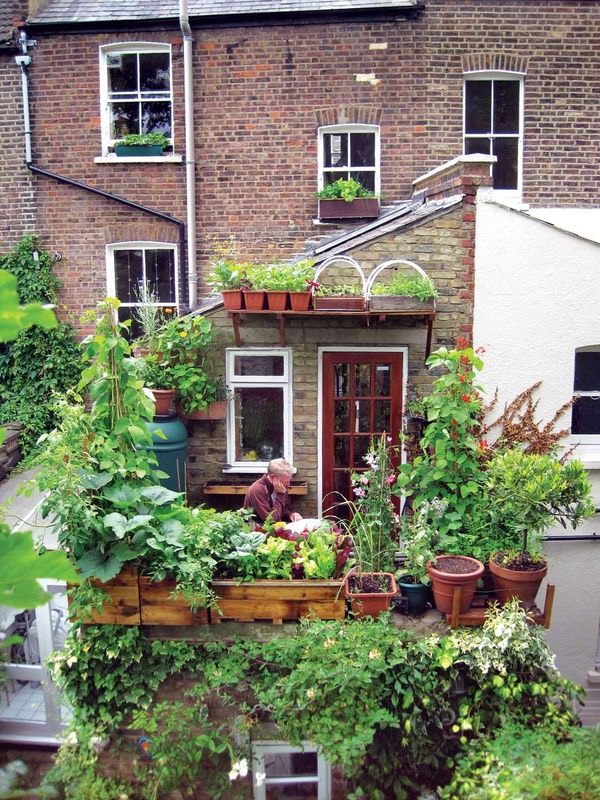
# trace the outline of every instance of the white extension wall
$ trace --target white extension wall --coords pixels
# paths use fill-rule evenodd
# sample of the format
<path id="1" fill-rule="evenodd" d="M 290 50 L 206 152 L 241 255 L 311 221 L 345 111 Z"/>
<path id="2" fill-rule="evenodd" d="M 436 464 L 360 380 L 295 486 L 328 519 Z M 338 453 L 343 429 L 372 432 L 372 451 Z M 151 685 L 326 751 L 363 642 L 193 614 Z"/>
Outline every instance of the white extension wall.
<path id="1" fill-rule="evenodd" d="M 557 228 L 550 224 L 494 202 L 484 190 L 477 199 L 476 226 L 474 344 L 485 348 L 482 384 L 490 398 L 497 387 L 501 407 L 535 382 L 543 380 L 540 394 L 539 417 L 548 420 L 557 408 L 572 397 L 575 348 L 600 344 L 600 245 Z M 555 616 L 547 639 L 556 652 L 558 668 L 573 680 L 585 685 L 595 660 L 600 614 L 600 542 L 549 544 L 550 575 L 557 588 Z M 596 502 L 600 507 L 600 444 L 578 447 L 575 457 L 581 458 L 590 470 Z M 600 532 L 600 517 L 594 517 L 576 532 Z M 571 425 L 568 413 L 563 419 L 563 428 Z"/>

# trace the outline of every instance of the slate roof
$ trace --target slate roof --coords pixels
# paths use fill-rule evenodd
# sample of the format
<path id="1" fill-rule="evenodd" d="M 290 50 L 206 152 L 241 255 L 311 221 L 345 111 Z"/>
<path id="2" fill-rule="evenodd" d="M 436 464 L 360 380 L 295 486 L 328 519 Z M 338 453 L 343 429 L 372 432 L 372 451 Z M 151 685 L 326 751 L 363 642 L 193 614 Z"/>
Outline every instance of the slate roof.
<path id="1" fill-rule="evenodd" d="M 0 47 L 7 45 L 13 40 L 13 15 L 12 0 L 0 0 Z"/>
<path id="2" fill-rule="evenodd" d="M 39 24 L 119 22 L 178 18 L 178 0 L 50 0 L 28 19 L 31 24 Z M 189 17 L 225 17 L 245 15 L 316 13 L 342 11 L 381 10 L 400 11 L 420 8 L 423 0 L 329 0 L 325 2 L 320 0 L 230 0 L 189 0 Z"/>

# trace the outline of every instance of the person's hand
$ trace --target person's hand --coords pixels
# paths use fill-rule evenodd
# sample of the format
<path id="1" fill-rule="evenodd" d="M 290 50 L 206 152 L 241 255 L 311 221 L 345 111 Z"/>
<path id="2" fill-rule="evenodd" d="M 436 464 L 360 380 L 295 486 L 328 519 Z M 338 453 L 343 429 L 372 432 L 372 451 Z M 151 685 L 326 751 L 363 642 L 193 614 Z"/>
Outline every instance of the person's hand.
<path id="1" fill-rule="evenodd" d="M 303 519 L 302 515 L 297 512 L 294 512 L 290 514 L 290 520 L 291 522 L 295 522 Z"/>
<path id="2" fill-rule="evenodd" d="M 279 478 L 274 477 L 271 479 L 274 488 L 277 494 L 287 494 L 288 488 L 286 484 Z"/>

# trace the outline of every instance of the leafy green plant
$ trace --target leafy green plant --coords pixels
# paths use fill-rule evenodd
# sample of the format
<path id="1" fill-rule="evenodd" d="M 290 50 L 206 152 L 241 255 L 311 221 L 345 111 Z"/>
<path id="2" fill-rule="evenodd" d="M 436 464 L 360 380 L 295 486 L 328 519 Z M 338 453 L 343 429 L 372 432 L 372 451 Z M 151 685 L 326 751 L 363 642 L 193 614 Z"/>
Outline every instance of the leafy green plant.
<path id="1" fill-rule="evenodd" d="M 356 198 L 371 197 L 375 197 L 374 193 L 362 186 L 359 182 L 352 178 L 348 179 L 341 178 L 328 184 L 316 194 L 319 199 L 342 199 L 349 203 Z"/>
<path id="2" fill-rule="evenodd" d="M 424 278 L 420 276 L 409 276 L 398 273 L 393 280 L 387 283 L 374 283 L 371 290 L 373 295 L 402 296 L 414 297 L 421 301 L 425 301 L 437 297 L 437 291 L 429 278 Z"/>
<path id="3" fill-rule="evenodd" d="M 236 262 L 235 260 L 226 258 L 219 258 L 211 262 L 211 271 L 208 276 L 207 284 L 217 291 L 223 291 L 239 289 L 249 285 L 247 274 L 255 265 L 250 262 Z"/>
<path id="4" fill-rule="evenodd" d="M 441 517 L 446 509 L 446 501 L 435 500 L 430 502 L 426 500 L 411 517 L 405 516 L 402 522 L 400 536 L 403 546 L 404 561 L 396 576 L 409 576 L 414 583 L 428 584 L 430 580 L 426 568 L 427 562 L 434 559 L 439 547 L 439 535 L 433 524 L 428 520 Z"/>
<path id="5" fill-rule="evenodd" d="M 361 285 L 351 284 L 343 284 L 328 286 L 319 284 L 315 291 L 315 295 L 322 297 L 360 296 L 362 296 L 363 292 Z"/>
<path id="6" fill-rule="evenodd" d="M 300 541 L 295 563 L 302 565 L 304 577 L 326 579 L 333 577 L 336 571 L 337 564 L 336 551 L 338 538 L 327 523 L 309 532 L 306 538 Z"/>
<path id="7" fill-rule="evenodd" d="M 296 545 L 294 541 L 286 540 L 282 538 L 271 536 L 258 546 L 256 552 L 258 563 L 258 571 L 257 578 L 276 579 L 280 578 L 287 579 L 291 579 L 292 566 L 296 549 Z"/>
<path id="8" fill-rule="evenodd" d="M 170 146 L 170 141 L 168 137 L 162 133 L 154 132 L 155 133 L 137 134 L 127 134 L 121 139 L 115 142 L 115 146 L 123 145 L 124 146 L 160 146 L 163 150 Z"/>
<path id="9" fill-rule="evenodd" d="M 250 285 L 253 289 L 275 291 L 306 291 L 313 275 L 314 262 L 308 259 L 293 263 L 278 262 L 265 265 L 252 265 L 247 272 L 247 277 Z"/>

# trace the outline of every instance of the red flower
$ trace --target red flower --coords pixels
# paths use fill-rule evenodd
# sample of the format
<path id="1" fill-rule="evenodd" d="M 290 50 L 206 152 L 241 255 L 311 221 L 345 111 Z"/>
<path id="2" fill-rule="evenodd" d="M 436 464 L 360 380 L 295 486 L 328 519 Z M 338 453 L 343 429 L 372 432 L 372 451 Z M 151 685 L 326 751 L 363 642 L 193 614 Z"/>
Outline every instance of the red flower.
<path id="1" fill-rule="evenodd" d="M 461 382 L 463 382 L 466 380 L 466 376 L 465 374 L 461 374 L 458 376 L 458 380 Z"/>
<path id="2" fill-rule="evenodd" d="M 459 336 L 456 340 L 456 349 L 461 350 L 466 349 L 469 347 L 469 343 L 465 337 Z"/>
<path id="3" fill-rule="evenodd" d="M 460 357 L 460 362 L 463 364 L 468 365 L 471 363 L 469 357 L 465 355 L 464 355 Z"/>
<path id="4" fill-rule="evenodd" d="M 467 403 L 471 402 L 472 399 L 470 394 L 464 394 L 462 395 L 461 396 L 461 400 Z"/>
<path id="5" fill-rule="evenodd" d="M 486 441 L 488 440 L 481 440 L 478 442 L 478 446 L 481 450 L 485 450 L 489 448 L 489 443 Z"/>

